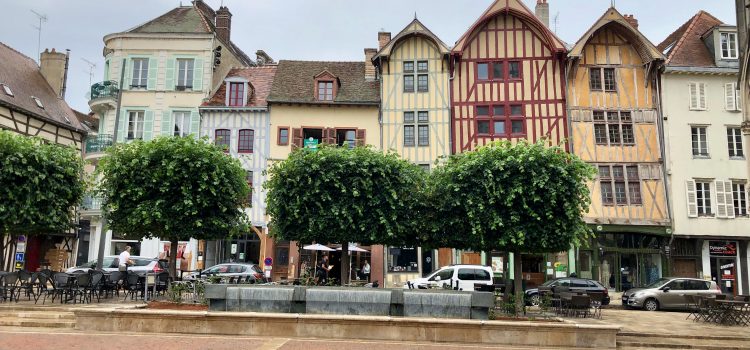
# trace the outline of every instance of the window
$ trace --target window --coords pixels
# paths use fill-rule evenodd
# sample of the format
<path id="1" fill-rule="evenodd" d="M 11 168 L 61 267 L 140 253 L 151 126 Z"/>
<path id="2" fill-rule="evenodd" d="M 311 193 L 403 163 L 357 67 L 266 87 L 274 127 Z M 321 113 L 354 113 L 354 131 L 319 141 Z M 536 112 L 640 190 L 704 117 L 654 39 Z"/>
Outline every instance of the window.
<path id="1" fill-rule="evenodd" d="M 404 146 L 429 146 L 429 113 L 426 111 L 420 111 L 416 112 L 417 118 L 415 121 L 415 112 L 410 111 L 408 112 L 404 112 Z"/>
<path id="2" fill-rule="evenodd" d="M 737 90 L 736 83 L 725 83 L 725 109 L 728 111 L 741 111 L 741 93 Z"/>
<path id="3" fill-rule="evenodd" d="M 737 33 L 720 33 L 721 53 L 721 58 L 726 59 L 738 59 L 737 40 Z"/>
<path id="4" fill-rule="evenodd" d="M 605 205 L 638 205 L 642 204 L 640 178 L 637 165 L 601 165 L 598 167 L 602 202 Z"/>
<path id="5" fill-rule="evenodd" d="M 388 267 L 388 271 L 393 272 L 418 272 L 418 262 L 417 249 L 412 247 L 389 247 L 387 259 Z"/>
<path id="6" fill-rule="evenodd" d="M 511 79 L 520 79 L 521 77 L 520 66 L 520 62 L 515 61 L 511 61 L 509 62 L 508 63 L 508 78 Z"/>
<path id="7" fill-rule="evenodd" d="M 336 142 L 338 146 L 342 146 L 352 148 L 356 146 L 356 130 L 352 129 L 336 129 Z"/>
<path id="8" fill-rule="evenodd" d="M 128 114 L 127 140 L 139 139 L 143 139 L 144 117 L 145 111 L 130 111 Z"/>
<path id="9" fill-rule="evenodd" d="M 148 79 L 148 58 L 136 58 L 132 60 L 132 74 L 131 87 L 140 88 L 146 88 Z"/>
<path id="10" fill-rule="evenodd" d="M 44 106 L 39 98 L 32 96 L 31 98 L 33 99 L 36 105 L 40 108 L 44 109 Z"/>
<path id="11" fill-rule="evenodd" d="M 689 85 L 690 105 L 689 110 L 706 110 L 706 83 L 690 83 Z"/>
<path id="12" fill-rule="evenodd" d="M 490 107 L 486 106 L 476 106 L 476 113 L 478 133 L 483 135 L 498 136 L 507 136 L 524 134 L 524 122 L 523 109 L 522 105 L 498 105 Z"/>
<path id="13" fill-rule="evenodd" d="M 415 144 L 415 129 L 414 125 L 405 125 L 404 128 L 404 146 L 414 146 Z"/>
<path id="14" fill-rule="evenodd" d="M 430 164 L 417 164 L 422 170 L 429 173 L 430 169 Z"/>
<path id="15" fill-rule="evenodd" d="M 230 82 L 229 85 L 229 96 L 228 105 L 235 107 L 240 107 L 244 106 L 244 98 L 245 94 L 244 92 L 245 84 L 242 82 Z"/>
<path id="16" fill-rule="evenodd" d="M 418 72 L 427 72 L 428 70 L 428 62 L 426 61 L 418 61 L 417 64 L 417 68 Z"/>
<path id="17" fill-rule="evenodd" d="M 593 91 L 599 91 L 616 92 L 616 77 L 614 68 L 605 68 L 597 67 L 595 68 L 590 68 L 589 72 L 590 74 L 590 89 Z"/>
<path id="18" fill-rule="evenodd" d="M 593 111 L 592 116 L 594 128 L 595 143 L 601 145 L 635 145 L 634 129 L 631 112 L 627 111 Z"/>
<path id="19" fill-rule="evenodd" d="M 490 79 L 489 70 L 489 63 L 478 63 L 477 66 L 477 76 L 479 80 L 488 80 Z"/>
<path id="20" fill-rule="evenodd" d="M 503 79 L 504 77 L 504 66 L 502 62 L 495 62 L 492 64 L 493 70 L 492 75 L 493 79 Z"/>
<path id="21" fill-rule="evenodd" d="M 254 137 L 254 130 L 250 129 L 243 129 L 239 130 L 238 139 L 238 153 L 253 153 Z"/>
<path id="22" fill-rule="evenodd" d="M 190 132 L 190 128 L 191 112 L 183 111 L 177 111 L 172 113 L 174 117 L 174 121 L 173 136 L 187 136 Z"/>
<path id="23" fill-rule="evenodd" d="M 193 59 L 177 59 L 178 73 L 176 89 L 178 90 L 191 89 L 193 83 L 194 61 Z"/>
<path id="24" fill-rule="evenodd" d="M 697 126 L 691 127 L 692 145 L 692 153 L 694 157 L 708 157 L 709 155 L 707 145 L 707 127 Z"/>
<path id="25" fill-rule="evenodd" d="M 285 128 L 279 128 L 278 131 L 278 145 L 288 145 L 289 143 L 289 128 L 283 127 Z"/>
<path id="26" fill-rule="evenodd" d="M 427 91 L 427 75 L 419 75 L 417 79 L 415 76 L 415 61 L 408 61 L 403 63 L 404 81 L 404 92 L 415 92 L 415 79 L 419 80 L 417 84 L 418 91 Z M 421 71 L 426 68 L 426 61 L 421 61 L 417 63 L 417 69 Z"/>
<path id="27" fill-rule="evenodd" d="M 414 62 L 408 61 L 409 62 L 404 62 L 403 67 L 404 74 L 405 73 L 413 73 L 414 71 Z"/>
<path id="28" fill-rule="evenodd" d="M 695 184 L 696 192 L 696 196 L 697 210 L 698 216 L 712 216 L 712 211 L 710 191 L 710 182 L 696 181 Z"/>
<path id="29" fill-rule="evenodd" d="M 404 78 L 404 92 L 414 92 L 414 75 L 405 75 Z"/>
<path id="30" fill-rule="evenodd" d="M 0 84 L 1 87 L 2 85 L 3 91 L 4 91 L 6 95 L 13 97 L 14 95 L 11 89 L 8 85 L 2 84 Z"/>
<path id="31" fill-rule="evenodd" d="M 421 75 L 418 75 L 417 87 L 417 91 L 420 92 L 427 92 L 428 90 L 428 75 L 424 74 L 419 74 Z"/>
<path id="32" fill-rule="evenodd" d="M 230 137 L 231 133 L 230 130 L 224 129 L 219 129 L 215 130 L 215 145 L 216 145 L 224 149 L 225 152 L 228 152 L 230 145 Z"/>
<path id="33" fill-rule="evenodd" d="M 729 155 L 730 158 L 744 158 L 743 146 L 741 129 L 738 127 L 727 127 L 727 136 Z"/>
<path id="34" fill-rule="evenodd" d="M 418 146 L 429 146 L 429 115 L 427 111 L 418 111 Z"/>
<path id="35" fill-rule="evenodd" d="M 318 84 L 318 100 L 323 101 L 333 101 L 333 81 L 319 81 Z"/>
<path id="36" fill-rule="evenodd" d="M 748 216 L 748 210 L 747 197 L 746 184 L 743 182 L 732 182 L 732 191 L 733 201 L 734 213 L 736 217 L 744 216 Z"/>

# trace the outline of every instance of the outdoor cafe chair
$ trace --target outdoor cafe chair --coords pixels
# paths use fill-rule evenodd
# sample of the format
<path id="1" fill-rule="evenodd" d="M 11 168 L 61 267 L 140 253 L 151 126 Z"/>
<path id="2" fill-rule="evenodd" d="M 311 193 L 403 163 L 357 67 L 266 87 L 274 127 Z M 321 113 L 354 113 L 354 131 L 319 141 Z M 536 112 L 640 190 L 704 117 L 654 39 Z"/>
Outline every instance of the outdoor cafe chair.
<path id="1" fill-rule="evenodd" d="M 123 301 L 127 299 L 128 295 L 130 295 L 132 301 L 137 297 L 138 292 L 142 292 L 143 290 L 141 282 L 141 277 L 137 274 L 133 273 L 129 273 L 125 276 L 123 287 L 125 294 Z"/>
<path id="2" fill-rule="evenodd" d="M 165 271 L 160 273 L 156 275 L 155 281 L 156 285 L 156 290 L 157 294 L 163 294 L 168 290 L 171 280 L 169 273 Z"/>
<path id="3" fill-rule="evenodd" d="M 53 285 L 52 296 L 52 300 L 53 304 L 55 300 L 59 295 L 61 303 L 66 302 L 70 296 L 72 291 L 72 275 L 65 273 L 59 272 L 53 274 L 52 279 Z"/>
<path id="4" fill-rule="evenodd" d="M 696 321 L 699 316 L 701 311 L 700 306 L 701 297 L 694 295 L 685 295 L 686 303 L 686 308 L 689 312 L 688 316 L 684 319 L 688 320 L 692 316 Z"/>
<path id="5" fill-rule="evenodd" d="M 15 301 L 17 302 L 20 295 L 20 289 L 19 274 L 16 272 L 12 272 L 4 275 L 0 277 L 0 296 L 4 300 Z"/>
<path id="6" fill-rule="evenodd" d="M 92 287 L 92 277 L 88 272 L 84 273 L 74 274 L 74 280 L 71 286 L 72 301 L 75 303 L 77 298 L 82 303 L 86 302 L 88 299 L 87 295 Z"/>
<path id="7" fill-rule="evenodd" d="M 114 271 L 105 276 L 103 286 L 105 297 L 111 297 L 115 296 L 115 295 L 119 297 L 119 292 L 122 280 L 124 276 L 122 272 L 118 271 Z"/>
<path id="8" fill-rule="evenodd" d="M 575 317 L 582 316 L 585 318 L 592 314 L 590 312 L 591 303 L 591 299 L 589 296 L 581 295 L 572 295 L 569 308 L 571 312 Z"/>
<path id="9" fill-rule="evenodd" d="M 590 303 L 591 307 L 593 310 L 592 317 L 601 319 L 602 302 L 603 302 L 604 297 L 604 293 L 598 292 L 589 292 L 588 294 L 590 298 Z"/>
<path id="10" fill-rule="evenodd" d="M 33 295 L 35 302 L 39 299 L 40 291 L 41 290 L 40 281 L 47 282 L 46 278 L 41 272 L 35 272 L 31 274 L 26 282 L 22 282 L 19 287 L 21 291 L 26 295 L 29 301 Z"/>
<path id="11" fill-rule="evenodd" d="M 104 281 L 104 274 L 102 271 L 94 270 L 90 270 L 89 273 L 91 280 L 88 286 L 84 286 L 84 291 L 88 296 L 89 302 L 91 302 L 94 295 L 97 297 L 97 302 L 99 302 Z"/>

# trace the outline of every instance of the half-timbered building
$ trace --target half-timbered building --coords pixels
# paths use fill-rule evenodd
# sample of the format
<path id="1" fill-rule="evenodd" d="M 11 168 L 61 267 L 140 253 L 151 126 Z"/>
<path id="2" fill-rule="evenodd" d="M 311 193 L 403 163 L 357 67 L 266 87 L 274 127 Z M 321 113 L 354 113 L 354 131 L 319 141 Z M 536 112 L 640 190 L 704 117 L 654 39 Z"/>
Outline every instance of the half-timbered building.
<path id="1" fill-rule="evenodd" d="M 266 191 L 262 188 L 266 178 L 265 172 L 270 148 L 270 117 L 266 101 L 277 69 L 275 65 L 258 67 L 235 68 L 229 71 L 222 84 L 208 102 L 200 107 L 201 119 L 201 136 L 207 137 L 216 144 L 225 147 L 226 152 L 240 161 L 247 174 L 247 182 L 251 189 L 251 196 L 248 200 L 248 205 L 245 210 L 251 222 L 253 230 L 242 237 L 236 237 L 231 241 L 208 241 L 206 247 L 206 266 L 232 259 L 233 261 L 259 263 L 263 241 L 268 235 L 268 219 L 265 209 Z M 232 243 L 238 246 L 232 254 Z"/>
<path id="2" fill-rule="evenodd" d="M 590 183 L 591 205 L 584 217 L 596 233 L 596 237 L 587 248 L 580 247 L 577 253 L 579 277 L 598 279 L 603 285 L 620 290 L 651 283 L 662 276 L 662 269 L 666 269 L 667 263 L 663 248 L 668 241 L 670 220 L 664 180 L 662 129 L 657 86 L 659 73 L 665 58 L 649 40 L 638 31 L 637 22 L 632 16 L 623 16 L 613 7 L 608 9 L 581 38 L 569 52 L 567 100 L 571 132 L 570 150 L 598 170 L 597 178 Z"/>

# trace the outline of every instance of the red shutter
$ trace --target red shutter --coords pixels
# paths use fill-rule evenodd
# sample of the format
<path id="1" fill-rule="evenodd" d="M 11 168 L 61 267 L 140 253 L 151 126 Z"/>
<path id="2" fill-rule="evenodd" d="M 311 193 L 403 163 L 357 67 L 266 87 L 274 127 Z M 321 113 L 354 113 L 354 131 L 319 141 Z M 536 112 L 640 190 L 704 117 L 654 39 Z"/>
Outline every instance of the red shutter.
<path id="1" fill-rule="evenodd" d="M 323 130 L 323 138 L 322 142 L 329 145 L 336 145 L 336 130 L 333 128 L 327 128 Z"/>
<path id="2" fill-rule="evenodd" d="M 366 130 L 364 129 L 357 129 L 356 132 L 356 145 L 358 146 L 362 146 L 366 145 Z"/>
<path id="3" fill-rule="evenodd" d="M 293 128 L 292 131 L 292 149 L 301 148 L 303 147 L 303 129 L 299 128 Z"/>

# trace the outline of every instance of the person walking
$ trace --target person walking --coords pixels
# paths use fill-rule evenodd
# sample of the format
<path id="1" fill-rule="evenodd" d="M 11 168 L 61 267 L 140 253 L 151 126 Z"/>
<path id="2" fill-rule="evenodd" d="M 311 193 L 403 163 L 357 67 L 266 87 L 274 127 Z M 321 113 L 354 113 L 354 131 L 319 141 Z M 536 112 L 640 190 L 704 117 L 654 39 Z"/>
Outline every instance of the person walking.
<path id="1" fill-rule="evenodd" d="M 362 277 L 365 281 L 369 282 L 370 278 L 370 272 L 371 268 L 369 263 L 366 259 L 362 268 Z"/>
<path id="2" fill-rule="evenodd" d="M 131 246 L 126 246 L 124 250 L 122 251 L 118 257 L 119 266 L 118 267 L 121 272 L 127 273 L 127 267 L 134 264 L 134 261 L 130 259 L 131 255 L 130 256 L 130 252 L 132 248 Z"/>
<path id="3" fill-rule="evenodd" d="M 333 267 L 329 265 L 329 260 L 328 262 L 329 257 L 325 254 L 322 258 L 320 263 L 318 267 L 317 278 L 318 276 L 318 283 L 319 285 L 323 285 L 327 284 L 328 280 L 328 276 L 329 272 L 332 268 Z"/>

